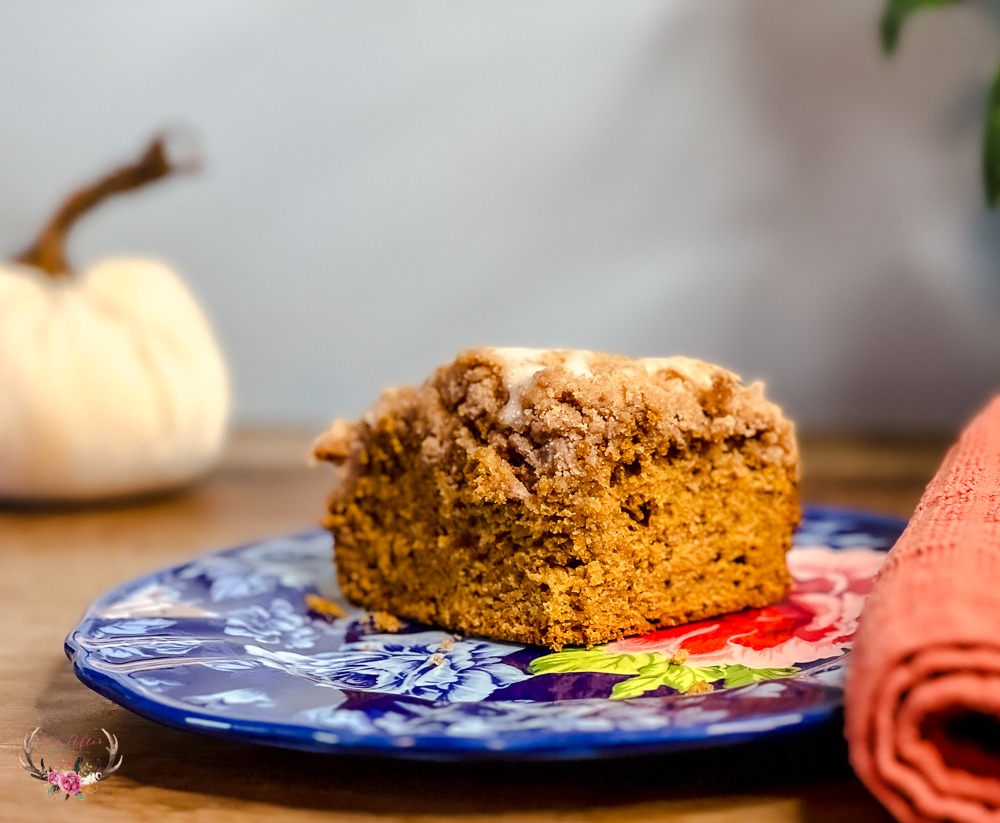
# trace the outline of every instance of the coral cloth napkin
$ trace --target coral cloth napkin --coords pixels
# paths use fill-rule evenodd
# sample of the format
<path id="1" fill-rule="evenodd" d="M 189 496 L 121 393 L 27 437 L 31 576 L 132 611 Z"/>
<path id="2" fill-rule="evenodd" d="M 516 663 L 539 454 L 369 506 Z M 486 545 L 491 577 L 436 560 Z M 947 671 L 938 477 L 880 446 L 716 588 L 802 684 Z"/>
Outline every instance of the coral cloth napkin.
<path id="1" fill-rule="evenodd" d="M 876 797 L 901 821 L 1000 821 L 1000 395 L 964 431 L 927 488 L 909 524 L 882 567 L 861 617 L 846 686 L 846 730 L 853 768 Z"/>

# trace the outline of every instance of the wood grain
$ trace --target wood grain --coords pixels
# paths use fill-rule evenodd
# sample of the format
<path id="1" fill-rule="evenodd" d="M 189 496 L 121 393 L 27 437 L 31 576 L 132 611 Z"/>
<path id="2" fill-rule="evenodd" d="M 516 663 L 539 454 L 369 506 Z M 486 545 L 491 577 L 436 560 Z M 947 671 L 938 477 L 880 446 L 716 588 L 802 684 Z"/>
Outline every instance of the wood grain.
<path id="1" fill-rule="evenodd" d="M 128 713 L 78 683 L 62 651 L 63 638 L 92 599 L 122 582 L 201 552 L 312 526 L 321 512 L 330 475 L 303 462 L 311 437 L 305 433 L 245 432 L 235 436 L 220 470 L 197 486 L 168 496 L 87 509 L 0 509 L 0 544 L 5 570 L 0 577 L 0 617 L 5 630 L 0 648 L 0 820 L 147 821 L 254 821 L 275 819 L 341 821 L 593 821 L 741 821 L 876 821 L 889 819 L 851 774 L 838 730 L 727 750 L 562 763 L 486 762 L 458 764 L 396 761 L 352 756 L 325 756 L 236 743 L 170 729 Z M 804 499 L 908 516 L 948 445 L 942 440 L 861 439 L 845 436 L 807 439 L 803 445 Z M 45 798 L 43 785 L 22 771 L 16 760 L 24 733 L 37 726 L 56 737 L 92 734 L 104 726 L 118 735 L 126 764 L 85 801 Z"/>

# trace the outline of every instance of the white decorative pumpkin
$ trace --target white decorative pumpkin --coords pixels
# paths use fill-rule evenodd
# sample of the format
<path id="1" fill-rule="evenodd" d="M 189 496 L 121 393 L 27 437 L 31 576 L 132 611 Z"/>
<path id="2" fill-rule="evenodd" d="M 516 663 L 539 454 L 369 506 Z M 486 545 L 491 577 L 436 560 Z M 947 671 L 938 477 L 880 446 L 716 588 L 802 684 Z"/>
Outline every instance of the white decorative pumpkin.
<path id="1" fill-rule="evenodd" d="M 70 273 L 62 253 L 66 234 L 75 219 L 109 195 L 138 187 L 179 169 L 167 159 L 162 139 L 156 141 L 136 165 L 123 168 L 70 198 L 31 249 L 14 262 L 0 266 L 0 498 L 23 501 L 87 500 L 145 493 L 184 484 L 209 467 L 223 447 L 229 410 L 228 381 L 224 362 L 206 318 L 177 275 L 163 264 L 143 259 L 108 259 L 79 276 Z"/>

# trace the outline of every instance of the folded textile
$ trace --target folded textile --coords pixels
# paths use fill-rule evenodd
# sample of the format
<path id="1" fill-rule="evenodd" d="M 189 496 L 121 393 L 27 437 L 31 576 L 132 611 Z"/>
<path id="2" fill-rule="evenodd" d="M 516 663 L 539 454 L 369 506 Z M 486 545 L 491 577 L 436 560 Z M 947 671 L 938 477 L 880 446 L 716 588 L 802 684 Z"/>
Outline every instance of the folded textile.
<path id="1" fill-rule="evenodd" d="M 846 731 L 853 768 L 876 797 L 901 821 L 1000 821 L 1000 395 L 967 426 L 925 492 L 911 520 L 880 571 L 864 609 L 851 657 L 845 696 Z"/>

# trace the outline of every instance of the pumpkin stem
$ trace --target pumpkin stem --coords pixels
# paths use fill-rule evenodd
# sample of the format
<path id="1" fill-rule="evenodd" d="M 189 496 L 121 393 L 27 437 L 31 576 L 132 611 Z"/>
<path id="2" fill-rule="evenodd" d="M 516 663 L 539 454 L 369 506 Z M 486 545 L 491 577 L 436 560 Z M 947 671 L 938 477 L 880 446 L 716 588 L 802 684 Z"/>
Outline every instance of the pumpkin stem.
<path id="1" fill-rule="evenodd" d="M 45 226 L 32 246 L 16 257 L 16 261 L 36 267 L 54 277 L 69 275 L 71 270 L 66 258 L 65 248 L 68 234 L 79 218 L 110 197 L 142 187 L 172 174 L 197 170 L 199 163 L 193 151 L 188 158 L 180 161 L 171 157 L 166 142 L 177 142 L 172 135 L 160 134 L 155 137 L 137 161 L 120 167 L 70 195 Z"/>

